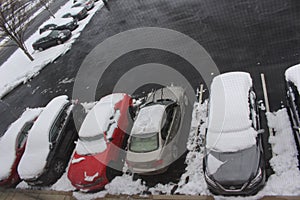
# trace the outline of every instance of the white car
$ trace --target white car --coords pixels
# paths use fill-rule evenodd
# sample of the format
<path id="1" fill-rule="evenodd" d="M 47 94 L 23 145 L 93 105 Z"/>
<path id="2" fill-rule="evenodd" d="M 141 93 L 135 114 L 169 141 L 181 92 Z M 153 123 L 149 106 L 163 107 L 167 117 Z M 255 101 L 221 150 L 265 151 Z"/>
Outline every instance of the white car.
<path id="1" fill-rule="evenodd" d="M 285 72 L 286 85 L 287 105 L 288 109 L 287 109 L 289 113 L 292 125 L 296 144 L 298 149 L 300 149 L 300 101 L 299 97 L 300 85 L 300 64 L 288 68 Z"/>
<path id="2" fill-rule="evenodd" d="M 263 130 L 260 129 L 260 123 L 258 110 L 256 100 L 256 96 L 252 87 L 252 80 L 249 73 L 243 72 L 229 72 L 218 76 L 214 78 L 211 86 L 208 113 L 208 124 L 205 139 L 205 154 L 203 162 L 203 168 L 206 182 L 210 191 L 215 194 L 222 195 L 251 195 L 257 193 L 263 186 L 265 182 L 265 169 L 264 154 L 262 144 L 262 136 Z"/>
<path id="3" fill-rule="evenodd" d="M 73 4 L 72 8 L 76 7 L 80 7 L 82 6 L 86 8 L 87 10 L 91 10 L 94 6 L 95 3 L 94 0 L 76 0 L 78 1 L 74 1 L 74 6 Z"/>
<path id="4" fill-rule="evenodd" d="M 184 89 L 180 87 L 166 87 L 149 94 L 146 102 L 142 105 L 134 122 L 128 143 L 126 161 L 131 172 L 139 174 L 145 174 L 145 175 L 162 173 L 167 170 L 169 165 L 177 159 L 179 154 L 178 145 L 181 132 L 182 123 L 184 119 L 186 102 L 187 102 Z"/>

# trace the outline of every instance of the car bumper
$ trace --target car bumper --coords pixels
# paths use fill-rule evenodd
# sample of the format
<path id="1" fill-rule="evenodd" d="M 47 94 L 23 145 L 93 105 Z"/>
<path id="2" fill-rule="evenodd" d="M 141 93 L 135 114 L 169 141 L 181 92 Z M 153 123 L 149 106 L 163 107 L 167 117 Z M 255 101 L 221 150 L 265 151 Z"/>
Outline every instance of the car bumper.
<path id="1" fill-rule="evenodd" d="M 210 184 L 208 180 L 207 182 L 207 178 L 206 181 L 209 191 L 215 195 L 232 196 L 245 196 L 254 195 L 261 189 L 262 189 L 265 184 L 265 174 L 262 179 L 252 187 L 249 187 L 248 184 L 245 184 L 245 187 L 241 187 L 240 189 L 229 189 L 225 188 L 219 184 L 215 183 L 214 185 Z"/>
<path id="2" fill-rule="evenodd" d="M 75 188 L 83 192 L 95 192 L 103 189 L 105 186 L 109 181 L 105 178 L 104 179 L 103 177 L 99 179 L 94 182 L 81 184 L 73 183 L 72 184 Z"/>

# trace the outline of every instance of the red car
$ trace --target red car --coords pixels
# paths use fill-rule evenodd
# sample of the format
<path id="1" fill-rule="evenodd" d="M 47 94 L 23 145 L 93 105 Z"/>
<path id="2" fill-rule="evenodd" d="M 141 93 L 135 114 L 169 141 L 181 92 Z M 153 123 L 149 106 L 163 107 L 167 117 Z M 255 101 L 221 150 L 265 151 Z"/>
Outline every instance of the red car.
<path id="1" fill-rule="evenodd" d="M 118 94 L 113 94 L 103 97 L 93 108 L 87 115 L 83 122 L 79 132 L 79 139 L 76 145 L 75 152 L 68 170 L 68 177 L 74 187 L 82 191 L 96 191 L 101 189 L 117 175 L 122 175 L 121 171 L 123 166 L 123 159 L 125 155 L 123 150 L 126 146 L 127 140 L 127 130 L 132 123 L 130 119 L 129 110 L 132 103 L 131 97 L 126 94 L 116 93 Z"/>
<path id="2" fill-rule="evenodd" d="M 0 139 L 0 161 L 1 165 L 0 172 L 0 187 L 6 187 L 4 188 L 12 187 L 16 186 L 21 180 L 17 171 L 17 168 L 25 149 L 27 138 L 28 133 L 37 117 L 38 117 L 42 110 L 43 109 L 37 108 L 39 109 L 27 109 L 22 115 L 19 119 L 12 123 L 5 133 Z"/>

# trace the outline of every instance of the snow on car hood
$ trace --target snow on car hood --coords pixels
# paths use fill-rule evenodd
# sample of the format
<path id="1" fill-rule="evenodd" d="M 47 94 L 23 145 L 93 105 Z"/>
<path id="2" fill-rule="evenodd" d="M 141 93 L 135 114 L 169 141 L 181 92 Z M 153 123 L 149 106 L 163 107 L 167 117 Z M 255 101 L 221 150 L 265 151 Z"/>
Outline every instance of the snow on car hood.
<path id="1" fill-rule="evenodd" d="M 285 75 L 286 81 L 290 81 L 294 83 L 295 85 L 295 87 L 296 85 L 299 91 L 300 89 L 300 64 L 293 66 L 289 68 L 285 71 Z"/>
<path id="2" fill-rule="evenodd" d="M 133 125 L 132 132 L 131 130 L 131 135 L 137 134 L 150 133 L 159 132 L 161 128 L 161 123 L 163 115 L 165 111 L 165 107 L 164 105 L 156 104 L 158 105 L 147 106 L 143 108 L 140 110 L 137 118 Z"/>
<path id="3" fill-rule="evenodd" d="M 114 108 L 116 103 L 120 102 L 123 98 L 124 98 L 125 94 L 117 93 L 118 94 L 113 94 L 103 97 L 93 108 L 87 115 L 79 131 L 79 137 L 94 137 L 107 131 L 108 126 L 111 121 L 111 117 L 113 116 L 115 112 Z"/>
<path id="4" fill-rule="evenodd" d="M 25 151 L 23 157 L 22 157 L 18 167 L 18 171 L 21 178 L 26 179 L 33 178 L 38 175 L 42 172 L 46 164 L 46 160 L 50 151 L 49 146 L 49 133 L 53 123 L 57 116 L 64 106 L 65 104 L 69 103 L 67 95 L 63 95 L 55 98 L 49 102 L 29 132 L 29 134 Z"/>
<path id="5" fill-rule="evenodd" d="M 31 109 L 27 108 L 20 118 L 18 118 L 15 122 L 11 124 L 5 133 L 0 139 L 0 161 L 1 165 L 0 176 L 0 180 L 3 180 L 9 177 L 11 170 L 12 167 L 16 158 L 16 140 L 21 130 L 26 123 L 32 121 L 37 117 L 38 117 L 42 110 L 42 108 Z"/>

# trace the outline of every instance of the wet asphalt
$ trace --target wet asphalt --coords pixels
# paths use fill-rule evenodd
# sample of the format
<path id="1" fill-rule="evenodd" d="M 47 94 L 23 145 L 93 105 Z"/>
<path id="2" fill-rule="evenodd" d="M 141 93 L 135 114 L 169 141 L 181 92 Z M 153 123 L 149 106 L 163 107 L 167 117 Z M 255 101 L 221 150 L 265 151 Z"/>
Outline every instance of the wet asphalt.
<path id="1" fill-rule="evenodd" d="M 212 58 L 221 73 L 232 71 L 245 71 L 251 73 L 258 100 L 263 98 L 260 76 L 261 72 L 265 74 L 270 102 L 271 111 L 277 111 L 285 102 L 284 79 L 284 70 L 300 61 L 300 1 L 296 0 L 279 1 L 275 0 L 234 0 L 230 1 L 220 0 L 190 0 L 186 1 L 178 0 L 109 0 L 110 11 L 104 8 L 98 11 L 73 45 L 71 50 L 41 71 L 39 75 L 27 83 L 18 87 L 0 101 L 0 135 L 4 133 L 9 124 L 15 120 L 23 112 L 26 107 L 36 107 L 43 106 L 54 97 L 62 94 L 66 94 L 71 97 L 75 77 L 83 61 L 92 49 L 109 37 L 127 30 L 143 27 L 158 27 L 172 29 L 188 35 L 202 45 Z M 141 49 L 129 53 L 120 57 L 113 62 L 105 72 L 105 76 L 100 79 L 96 93 L 96 99 L 111 92 L 116 83 L 124 73 L 138 65 L 149 63 L 159 63 L 173 67 L 186 77 L 195 90 L 203 80 L 200 74 L 196 73 L 186 60 L 172 53 L 155 49 Z M 153 185 L 157 182 L 171 179 L 176 182 L 184 170 L 184 155 L 170 170 L 165 176 L 155 180 L 149 180 L 148 184 Z M 149 85 L 136 91 L 136 95 L 145 90 L 149 91 L 153 88 Z M 264 118 L 262 127 L 267 129 Z M 208 92 L 204 92 L 204 97 L 208 98 Z M 61 80 L 72 80 L 66 83 Z M 270 153 L 266 156 L 270 158 Z"/>

